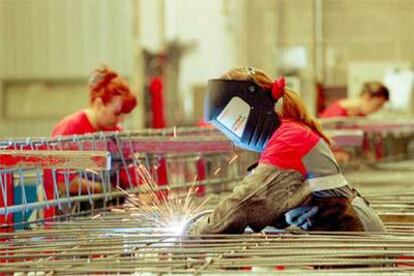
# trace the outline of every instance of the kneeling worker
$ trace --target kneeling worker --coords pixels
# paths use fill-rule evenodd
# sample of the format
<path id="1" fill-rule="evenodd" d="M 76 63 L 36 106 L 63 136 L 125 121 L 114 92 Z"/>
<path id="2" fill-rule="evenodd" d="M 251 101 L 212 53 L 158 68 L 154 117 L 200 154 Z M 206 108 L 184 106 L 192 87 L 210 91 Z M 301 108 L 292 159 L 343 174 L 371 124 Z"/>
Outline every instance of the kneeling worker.
<path id="1" fill-rule="evenodd" d="M 257 167 L 235 187 L 232 194 L 221 201 L 211 214 L 199 220 L 190 228 L 189 233 L 195 235 L 229 233 L 242 233 L 248 225 L 255 231 L 260 231 L 267 226 L 274 226 L 280 228 L 295 226 L 307 230 L 330 231 L 384 231 L 383 223 L 364 199 L 348 185 L 330 149 L 330 140 L 326 137 L 317 121 L 307 111 L 304 104 L 295 93 L 285 88 L 284 78 L 274 81 L 262 71 L 251 68 L 244 68 L 230 71 L 220 79 L 209 81 L 206 102 L 206 119 L 218 128 L 238 145 L 243 148 L 261 153 Z M 275 110 L 275 103 L 282 99 L 281 107 Z"/>

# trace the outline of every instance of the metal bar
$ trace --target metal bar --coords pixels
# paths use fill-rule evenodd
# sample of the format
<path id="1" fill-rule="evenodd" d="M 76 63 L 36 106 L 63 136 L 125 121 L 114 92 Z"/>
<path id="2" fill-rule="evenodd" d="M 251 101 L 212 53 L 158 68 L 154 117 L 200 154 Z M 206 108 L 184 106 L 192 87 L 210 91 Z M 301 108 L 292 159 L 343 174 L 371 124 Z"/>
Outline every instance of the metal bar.
<path id="1" fill-rule="evenodd" d="M 319 119 L 324 128 L 329 129 L 346 128 L 359 129 L 367 133 L 372 133 L 376 132 L 383 133 L 392 133 L 396 134 L 407 133 L 412 133 L 414 130 L 414 121 L 411 119 L 407 119 L 401 118 L 397 120 L 399 122 L 380 119 L 375 119 L 343 118 L 328 118 L 324 119 Z"/>
<path id="2" fill-rule="evenodd" d="M 12 150 L 0 150 L 0 168 L 34 168 L 43 169 L 47 168 L 66 169 L 81 169 L 102 170 L 106 170 L 110 169 L 111 156 L 110 156 L 109 152 L 101 151 L 95 151 L 91 152 L 85 151 L 56 151 Z"/>
<path id="3" fill-rule="evenodd" d="M 350 146 L 354 147 L 358 147 L 362 146 L 364 134 L 362 130 L 327 130 L 326 132 L 329 137 L 334 141 L 334 145 L 340 147 L 346 147 Z"/>
<path id="4" fill-rule="evenodd" d="M 234 149 L 233 143 L 217 131 L 209 131 L 207 136 L 205 132 L 196 132 L 191 128 L 183 133 L 196 133 L 192 136 L 180 136 L 174 137 L 161 132 L 159 136 L 148 136 L 143 133 L 136 132 L 91 134 L 76 136 L 77 141 L 82 144 L 83 150 L 109 150 L 114 153 L 121 148 L 127 149 L 132 147 L 125 145 L 121 143 L 132 143 L 134 152 L 148 152 L 155 153 L 178 152 L 184 153 L 189 152 L 223 152 L 230 151 Z M 338 146 L 360 146 L 363 133 L 367 132 L 365 128 L 354 127 L 354 129 L 343 130 L 339 130 L 328 128 L 331 138 L 335 141 Z M 80 146 L 73 142 L 74 136 L 46 139 L 41 142 L 49 144 L 60 143 L 63 149 L 70 150 L 78 150 Z M 392 127 L 392 129 L 409 129 L 414 133 L 414 127 L 399 124 Z M 384 125 L 379 125 L 377 129 L 384 131 Z M 117 138 L 121 144 L 116 143 Z M 17 145 L 20 142 L 16 141 Z"/>

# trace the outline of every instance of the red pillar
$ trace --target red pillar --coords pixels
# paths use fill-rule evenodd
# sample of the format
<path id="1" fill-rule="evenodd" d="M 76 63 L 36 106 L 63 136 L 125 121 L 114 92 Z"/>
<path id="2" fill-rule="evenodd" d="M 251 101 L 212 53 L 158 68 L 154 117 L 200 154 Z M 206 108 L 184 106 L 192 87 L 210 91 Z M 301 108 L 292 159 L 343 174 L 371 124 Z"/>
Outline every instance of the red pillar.
<path id="1" fill-rule="evenodd" d="M 48 169 L 45 169 L 44 172 L 43 179 L 43 183 L 46 195 L 47 198 L 44 200 L 54 200 L 55 195 L 54 194 L 54 186 L 53 181 L 52 170 Z M 44 217 L 45 219 L 54 217 L 56 214 L 56 208 L 54 207 L 49 207 L 44 209 Z"/>
<path id="2" fill-rule="evenodd" d="M 163 82 L 162 78 L 158 76 L 155 76 L 151 78 L 149 86 L 149 90 L 151 95 L 151 106 L 152 124 L 152 128 L 165 128 L 166 126 L 165 116 L 164 111 L 164 105 L 163 86 Z"/>
<path id="3" fill-rule="evenodd" d="M 0 189 L 0 208 L 13 206 L 14 204 L 14 198 L 13 179 L 13 175 L 12 173 L 8 173 L 6 174 L 0 174 L 1 179 L 3 186 L 5 194 L 3 194 L 3 189 Z M 11 226 L 6 226 L 13 223 L 13 215 L 14 214 L 10 213 L 6 215 L 0 215 L 0 232 L 9 232 L 13 231 L 13 227 Z"/>

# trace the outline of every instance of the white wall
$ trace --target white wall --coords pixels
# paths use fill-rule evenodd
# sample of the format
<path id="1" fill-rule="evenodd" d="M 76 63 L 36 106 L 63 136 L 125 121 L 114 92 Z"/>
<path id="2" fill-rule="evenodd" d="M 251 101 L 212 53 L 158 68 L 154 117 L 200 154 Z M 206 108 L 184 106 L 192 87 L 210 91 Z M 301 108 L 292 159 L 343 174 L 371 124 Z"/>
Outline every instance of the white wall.
<path id="1" fill-rule="evenodd" d="M 164 36 L 164 30 L 163 21 L 164 14 L 163 10 L 164 8 L 164 4 L 163 0 L 139 0 L 139 11 L 138 15 L 140 44 L 141 44 L 142 48 L 153 51 L 159 51 L 163 50 Z"/>
<path id="2" fill-rule="evenodd" d="M 184 99 L 184 110 L 186 114 L 192 114 L 192 85 L 199 83 L 205 83 L 210 78 L 218 77 L 234 65 L 233 54 L 234 50 L 231 43 L 231 34 L 229 28 L 229 18 L 223 15 L 223 1 L 219 0 L 207 1 L 182 0 L 178 2 L 177 15 L 177 35 L 179 40 L 195 42 L 197 48 L 185 55 L 182 61 L 182 70 L 180 73 L 181 98 Z M 198 10 L 201 14 L 193 14 Z"/>
<path id="3" fill-rule="evenodd" d="M 0 81 L 3 85 L 1 96 L 3 102 L 0 119 L 0 136 L 48 136 L 54 124 L 63 116 L 86 106 L 87 82 L 90 73 L 101 64 L 107 64 L 126 77 L 132 78 L 134 67 L 134 46 L 138 43 L 134 38 L 134 18 L 135 0 L 0 0 Z M 43 104 L 35 104 L 34 99 L 42 99 Z M 21 116 L 16 111 L 24 107 Z M 72 104 L 81 102 L 85 104 Z"/>
<path id="4" fill-rule="evenodd" d="M 107 63 L 125 74 L 130 74 L 132 67 L 131 55 L 127 53 L 132 53 L 132 24 L 133 2 L 128 0 L 121 1 L 113 0 L 1 0 L 0 4 L 0 24 L 1 42 L 0 55 L 2 59 L 0 66 L 0 79 L 31 78 L 73 78 L 87 76 L 99 63 Z"/>
<path id="5" fill-rule="evenodd" d="M 178 118 L 179 122 L 194 121 L 193 114 L 193 87 L 199 85 L 205 85 L 208 79 L 218 77 L 235 66 L 245 65 L 245 44 L 239 42 L 246 38 L 241 26 L 242 18 L 246 0 L 213 0 L 205 1 L 183 0 L 140 0 L 140 41 L 143 48 L 154 52 L 166 50 L 167 44 L 172 41 L 177 41 L 182 44 L 194 44 L 196 47 L 186 53 L 181 59 L 178 86 L 178 95 L 166 95 L 167 101 L 167 108 L 184 108 L 183 112 L 179 111 L 186 118 Z"/>
<path id="6" fill-rule="evenodd" d="M 186 117 L 191 116 L 192 112 L 193 94 L 193 86 L 200 84 L 206 84 L 208 79 L 218 77 L 227 71 L 239 64 L 243 64 L 243 60 L 236 60 L 240 52 L 236 44 L 239 26 L 237 22 L 243 1 L 236 1 L 214 0 L 206 1 L 178 0 L 175 10 L 171 9 L 165 11 L 168 13 L 176 13 L 169 16 L 175 18 L 176 25 L 175 28 L 169 28 L 170 32 L 170 38 L 172 38 L 171 33 L 175 33 L 178 40 L 182 42 L 195 43 L 196 48 L 190 51 L 182 58 L 179 85 L 180 96 L 182 100 L 184 110 Z"/>

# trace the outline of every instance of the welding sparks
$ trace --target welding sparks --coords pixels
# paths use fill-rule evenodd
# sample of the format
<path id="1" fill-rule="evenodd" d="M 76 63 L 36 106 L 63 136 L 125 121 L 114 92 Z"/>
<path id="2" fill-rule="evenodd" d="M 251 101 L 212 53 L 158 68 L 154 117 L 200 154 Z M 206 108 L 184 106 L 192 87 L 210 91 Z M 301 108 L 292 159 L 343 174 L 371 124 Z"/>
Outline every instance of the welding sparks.
<path id="1" fill-rule="evenodd" d="M 93 215 L 92 220 L 99 218 L 101 218 L 102 215 L 100 214 L 98 214 L 94 216 Z"/>
<path id="2" fill-rule="evenodd" d="M 236 154 L 235 154 L 228 163 L 230 165 L 236 160 L 238 159 L 238 155 Z"/>
<path id="3" fill-rule="evenodd" d="M 172 233 L 175 235 L 179 236 L 184 234 L 186 230 L 186 221 L 188 220 L 182 219 L 177 219 L 173 218 L 166 227 L 165 229 L 167 233 Z"/>
<path id="4" fill-rule="evenodd" d="M 125 213 L 126 211 L 124 209 L 112 208 L 111 211 L 114 212 L 121 213 Z"/>
<path id="5" fill-rule="evenodd" d="M 213 174 L 216 175 L 221 171 L 221 167 L 220 167 L 216 169 Z"/>
<path id="6" fill-rule="evenodd" d="M 149 171 L 141 164 L 137 164 L 135 171 L 142 181 L 138 190 L 138 194 L 126 191 L 120 187 L 117 188 L 124 192 L 126 197 L 125 209 L 111 209 L 115 212 L 122 210 L 129 214 L 131 220 L 145 222 L 165 233 L 169 233 L 174 235 L 181 236 L 186 232 L 187 224 L 194 216 L 200 212 L 209 199 L 208 198 L 198 206 L 194 201 L 193 197 L 197 190 L 195 186 L 197 179 L 197 174 L 194 178 L 193 182 L 185 196 L 186 197 L 171 196 L 171 190 L 168 186 L 165 190 L 161 190 L 151 176 Z"/>

